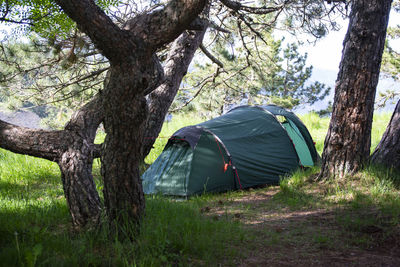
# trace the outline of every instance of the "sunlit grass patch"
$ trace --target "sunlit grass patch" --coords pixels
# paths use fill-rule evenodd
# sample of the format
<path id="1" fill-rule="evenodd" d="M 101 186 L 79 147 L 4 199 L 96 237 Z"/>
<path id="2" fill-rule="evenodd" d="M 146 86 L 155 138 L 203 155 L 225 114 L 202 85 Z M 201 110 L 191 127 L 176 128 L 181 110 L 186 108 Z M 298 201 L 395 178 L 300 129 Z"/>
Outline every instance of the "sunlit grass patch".
<path id="1" fill-rule="evenodd" d="M 330 117 L 319 117 L 315 112 L 311 112 L 299 116 L 300 118 L 306 126 L 316 144 L 317 151 L 321 154 L 323 150 L 324 142 L 325 138 L 329 125 Z M 371 154 L 375 148 L 378 144 L 390 120 L 392 114 L 388 112 L 378 112 L 374 114 L 371 135 Z"/>
<path id="2" fill-rule="evenodd" d="M 311 112 L 306 114 L 302 115 L 299 116 L 303 123 L 305 124 L 313 139 L 316 144 L 315 145 L 316 149 L 320 155 L 322 153 L 325 137 L 328 129 L 330 118 L 328 117 L 319 117 L 318 113 L 312 112 Z"/>
<path id="3" fill-rule="evenodd" d="M 386 129 L 390 120 L 392 113 L 388 112 L 375 112 L 373 118 L 373 122 L 371 134 L 371 153 L 372 153 L 381 140 L 382 136 Z"/>

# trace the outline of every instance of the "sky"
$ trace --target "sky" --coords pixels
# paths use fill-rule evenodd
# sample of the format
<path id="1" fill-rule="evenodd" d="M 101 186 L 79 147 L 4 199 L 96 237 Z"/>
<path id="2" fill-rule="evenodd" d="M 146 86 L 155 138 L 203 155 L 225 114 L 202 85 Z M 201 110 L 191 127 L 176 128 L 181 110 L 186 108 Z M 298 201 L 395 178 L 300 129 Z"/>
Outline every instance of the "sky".
<path id="1" fill-rule="evenodd" d="M 337 71 L 339 67 L 343 45 L 343 41 L 347 30 L 348 24 L 348 20 L 338 20 L 337 23 L 341 25 L 341 29 L 338 31 L 332 31 L 325 37 L 319 41 L 314 45 L 311 44 L 303 47 L 303 51 L 308 52 L 308 63 L 312 65 L 316 68 L 328 70 L 332 70 Z M 389 26 L 393 27 L 400 24 L 400 13 L 391 12 L 389 19 Z"/>

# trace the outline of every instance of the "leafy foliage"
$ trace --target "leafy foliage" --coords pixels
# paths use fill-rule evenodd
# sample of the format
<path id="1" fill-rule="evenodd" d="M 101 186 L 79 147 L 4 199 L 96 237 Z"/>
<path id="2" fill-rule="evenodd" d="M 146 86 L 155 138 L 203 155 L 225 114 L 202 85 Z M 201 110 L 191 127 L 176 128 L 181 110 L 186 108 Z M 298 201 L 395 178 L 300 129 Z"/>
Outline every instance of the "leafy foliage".
<path id="1" fill-rule="evenodd" d="M 76 28 L 76 24 L 66 15 L 54 1 L 50 0 L 2 0 L 0 3 L 0 21 L 10 24 L 18 24 L 22 26 L 15 28 L 15 33 L 19 33 L 18 36 L 24 34 L 32 33 L 33 32 L 47 38 L 54 37 L 58 35 L 66 36 L 67 35 Z M 112 6 L 116 6 L 119 1 L 117 0 L 99 0 L 95 1 L 97 5 L 107 11 Z"/>
<path id="2" fill-rule="evenodd" d="M 270 32 L 264 32 L 263 39 L 253 39 L 249 36 L 245 38 L 246 47 L 237 46 L 234 39 L 225 40 L 210 46 L 210 51 L 217 56 L 223 67 L 205 61 L 203 56 L 198 58 L 191 73 L 186 76 L 185 82 L 185 88 L 181 89 L 173 108 L 177 107 L 196 96 L 197 97 L 185 110 L 197 110 L 209 115 L 221 114 L 225 109 L 238 104 L 261 104 L 274 103 L 289 108 L 306 104 L 312 104 L 324 98 L 329 92 L 330 88 L 319 82 L 307 83 L 312 73 L 312 66 L 306 66 L 307 55 L 300 55 L 298 51 L 298 45 L 293 43 L 282 49 L 282 40 L 275 40 Z"/>
<path id="3" fill-rule="evenodd" d="M 398 81 L 400 80 L 400 51 L 390 43 L 398 41 L 400 36 L 400 25 L 396 25 L 398 26 L 388 28 L 386 46 L 385 44 L 385 49 L 383 54 L 381 71 L 395 80 Z M 387 89 L 386 91 L 380 92 L 379 96 L 378 101 L 379 106 L 385 106 L 388 100 L 394 99 L 399 96 L 399 92 L 395 90 L 391 89 Z M 393 8 L 392 12 L 394 11 L 400 13 L 400 1 L 395 1 L 393 4 Z"/>
<path id="4" fill-rule="evenodd" d="M 49 122 L 54 121 L 53 127 L 59 127 L 63 125 L 71 111 L 91 99 L 102 87 L 108 65 L 104 57 L 97 53 L 92 44 L 81 34 L 74 32 L 66 38 L 52 38 L 46 39 L 31 35 L 30 42 L 20 42 L 8 41 L 1 44 L 0 57 L 0 93 L 2 97 L 1 102 L 7 103 L 7 108 L 11 110 L 22 109 L 33 109 L 34 112 L 40 109 L 47 109 L 47 115 L 52 115 Z M 43 111 L 39 116 L 43 117 Z"/>

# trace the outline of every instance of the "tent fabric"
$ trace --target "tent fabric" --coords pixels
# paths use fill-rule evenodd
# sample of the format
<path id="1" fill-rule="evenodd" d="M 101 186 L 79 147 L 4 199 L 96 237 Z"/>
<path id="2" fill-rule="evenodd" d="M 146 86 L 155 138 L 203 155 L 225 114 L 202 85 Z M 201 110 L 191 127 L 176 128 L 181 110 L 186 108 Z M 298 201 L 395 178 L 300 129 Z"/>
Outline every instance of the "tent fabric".
<path id="1" fill-rule="evenodd" d="M 176 132 L 173 136 L 174 137 L 180 137 L 184 139 L 189 143 L 193 150 L 195 147 L 200 137 L 203 132 L 203 128 L 202 128 L 198 126 L 189 126 L 187 127 L 182 128 Z"/>
<path id="2" fill-rule="evenodd" d="M 146 172 L 146 175 L 154 179 L 143 179 L 142 184 L 145 192 L 153 192 L 160 191 L 168 195 L 174 195 L 185 196 L 187 192 L 187 183 L 188 175 L 191 170 L 191 163 L 193 155 L 192 150 L 187 144 L 186 142 L 179 141 L 172 144 L 170 142 L 161 154 Z"/>
<path id="3" fill-rule="evenodd" d="M 304 139 L 306 143 L 313 160 L 314 163 L 318 162 L 320 158 L 320 157 L 317 151 L 316 151 L 314 142 L 309 132 L 306 127 L 303 123 L 294 113 L 287 110 L 281 107 L 274 105 L 268 105 L 262 107 L 269 111 L 273 114 L 276 115 L 280 115 L 293 122 L 299 130 Z"/>
<path id="4" fill-rule="evenodd" d="M 227 148 L 232 156 L 232 160 L 238 171 L 239 177 L 243 177 L 241 182 L 243 187 L 251 187 L 261 180 L 265 183 L 277 183 L 282 170 L 287 173 L 292 169 L 298 166 L 298 160 L 293 146 L 288 138 L 281 138 L 286 134 L 284 129 L 272 114 L 266 110 L 255 107 L 246 106 L 239 109 L 234 110 L 212 120 L 201 123 L 198 125 L 208 129 L 220 138 Z"/>
<path id="5" fill-rule="evenodd" d="M 286 175 L 301 166 L 312 166 L 316 163 L 317 155 L 312 139 L 304 125 L 294 114 L 282 108 L 275 106 L 240 106 L 221 116 L 194 126 L 185 127 L 177 131 L 169 141 L 164 150 L 157 159 L 142 176 L 144 193 L 149 194 L 159 193 L 169 195 L 187 196 L 209 192 L 218 192 L 250 187 L 262 184 L 278 184 L 282 176 Z M 287 121 L 280 123 L 275 115 L 283 116 Z M 312 151 L 310 151 L 310 142 Z"/>
<path id="6" fill-rule="evenodd" d="M 299 162 L 301 166 L 308 167 L 313 166 L 314 164 L 313 160 L 303 136 L 301 134 L 299 130 L 296 126 L 292 121 L 286 121 L 282 123 L 282 124 L 292 141 L 297 154 L 299 158 Z"/>

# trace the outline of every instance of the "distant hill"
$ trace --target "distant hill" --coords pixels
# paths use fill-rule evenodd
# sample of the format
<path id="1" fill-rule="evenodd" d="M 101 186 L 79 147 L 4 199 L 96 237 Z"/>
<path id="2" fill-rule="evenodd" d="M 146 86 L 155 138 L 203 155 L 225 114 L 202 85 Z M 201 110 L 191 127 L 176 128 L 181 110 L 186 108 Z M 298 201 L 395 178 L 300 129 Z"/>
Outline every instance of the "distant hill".
<path id="1" fill-rule="evenodd" d="M 333 103 L 334 95 L 334 89 L 338 71 L 321 69 L 319 68 L 314 68 L 312 75 L 308 83 L 312 83 L 318 81 L 327 85 L 331 87 L 331 91 L 329 95 L 322 101 L 318 101 L 313 105 L 299 108 L 296 112 L 301 113 L 305 113 L 312 110 L 316 110 L 316 111 L 327 108 L 329 100 Z M 392 79 L 381 76 L 378 85 L 378 92 L 382 92 L 388 89 L 395 89 L 400 91 L 400 82 L 397 82 Z M 387 105 L 383 108 L 378 109 L 375 111 L 383 111 L 392 112 L 394 109 L 397 101 L 388 101 Z"/>
<path id="2" fill-rule="evenodd" d="M 9 123 L 11 123 L 20 126 L 32 128 L 42 128 L 40 124 L 41 119 L 37 114 L 33 113 L 35 112 L 18 110 L 18 111 L 10 113 L 11 112 L 1 112 L 0 110 L 0 119 Z"/>

